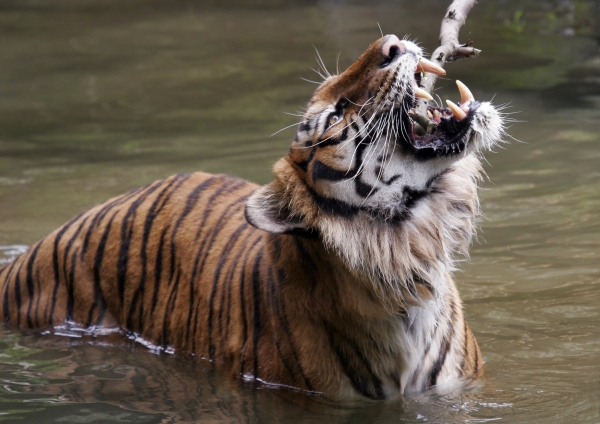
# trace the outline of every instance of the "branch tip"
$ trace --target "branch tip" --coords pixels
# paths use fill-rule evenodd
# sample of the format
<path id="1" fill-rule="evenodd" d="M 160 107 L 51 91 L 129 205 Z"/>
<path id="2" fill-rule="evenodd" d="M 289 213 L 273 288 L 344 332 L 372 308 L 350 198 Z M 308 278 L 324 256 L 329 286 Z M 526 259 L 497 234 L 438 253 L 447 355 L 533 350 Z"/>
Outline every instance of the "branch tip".
<path id="1" fill-rule="evenodd" d="M 468 14 L 477 2 L 476 0 L 454 0 L 448 8 L 441 25 L 439 41 L 441 45 L 431 54 L 431 59 L 438 65 L 443 67 L 444 63 L 454 61 L 463 58 L 477 57 L 482 51 L 473 47 L 473 41 L 469 40 L 463 44 L 459 43 L 458 38 L 459 30 L 465 23 Z M 435 128 L 435 123 L 427 117 L 427 102 L 420 98 L 415 113 L 418 118 L 414 120 L 419 124 L 421 128 L 427 128 L 427 132 Z M 421 88 L 432 94 L 437 77 L 429 72 L 421 81 Z"/>

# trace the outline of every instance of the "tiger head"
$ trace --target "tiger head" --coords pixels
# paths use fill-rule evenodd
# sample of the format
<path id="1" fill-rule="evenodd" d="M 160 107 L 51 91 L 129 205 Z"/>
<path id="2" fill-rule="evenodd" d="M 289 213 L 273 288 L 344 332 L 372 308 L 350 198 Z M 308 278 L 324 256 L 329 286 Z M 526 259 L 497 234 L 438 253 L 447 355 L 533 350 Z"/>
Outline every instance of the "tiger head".
<path id="1" fill-rule="evenodd" d="M 428 116 L 436 125 L 434 130 L 423 134 L 413 117 L 417 97 L 427 96 L 419 87 L 423 70 L 443 74 L 444 70 L 423 59 L 421 49 L 412 42 L 389 35 L 376 40 L 344 73 L 328 77 L 316 90 L 307 107 L 288 155 L 277 162 L 274 168 L 276 180 L 258 190 L 247 200 L 246 217 L 253 226 L 274 233 L 299 233 L 323 238 L 328 245 L 342 244 L 342 249 L 352 248 L 351 227 L 358 225 L 364 227 L 398 228 L 415 217 L 415 209 L 424 198 L 441 189 L 435 182 L 452 168 L 468 167 L 467 173 L 478 173 L 478 167 L 464 159 L 499 142 L 503 132 L 503 120 L 498 110 L 489 103 L 475 101 L 466 87 L 461 87 L 462 103 L 454 108 L 428 107 Z"/>

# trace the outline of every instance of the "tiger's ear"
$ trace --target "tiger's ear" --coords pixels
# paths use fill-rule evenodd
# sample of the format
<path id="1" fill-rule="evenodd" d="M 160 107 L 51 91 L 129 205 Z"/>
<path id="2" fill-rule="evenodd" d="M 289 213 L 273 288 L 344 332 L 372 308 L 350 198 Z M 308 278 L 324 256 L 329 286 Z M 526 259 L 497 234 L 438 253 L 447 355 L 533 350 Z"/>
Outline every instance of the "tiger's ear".
<path id="1" fill-rule="evenodd" d="M 282 193 L 275 187 L 274 182 L 258 188 L 246 201 L 245 215 L 248 222 L 256 228 L 275 234 L 285 234 L 300 233 L 307 230 L 306 224 L 299 219 L 291 216 L 289 209 L 279 206 L 284 202 L 281 202 Z"/>

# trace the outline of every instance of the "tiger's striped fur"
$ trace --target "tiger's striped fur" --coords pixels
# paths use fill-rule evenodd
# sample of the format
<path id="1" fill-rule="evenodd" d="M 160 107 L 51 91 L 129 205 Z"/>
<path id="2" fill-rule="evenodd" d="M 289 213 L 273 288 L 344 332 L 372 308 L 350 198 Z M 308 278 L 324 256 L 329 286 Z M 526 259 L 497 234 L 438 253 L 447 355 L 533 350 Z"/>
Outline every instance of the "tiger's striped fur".
<path id="1" fill-rule="evenodd" d="M 477 183 L 482 168 L 473 153 L 496 144 L 502 132 L 502 119 L 490 103 L 475 103 L 462 123 L 447 117 L 443 127 L 428 139 L 411 136 L 407 112 L 414 102 L 414 69 L 422 51 L 412 43 L 387 36 L 375 42 L 345 73 L 328 78 L 314 93 L 289 154 L 275 164 L 275 181 L 262 187 L 233 177 L 200 173 L 170 177 L 100 204 L 65 224 L 0 271 L 0 317 L 19 327 L 44 328 L 65 324 L 87 327 L 118 327 L 157 346 L 211 360 L 235 376 L 320 392 L 337 399 L 385 399 L 478 375 L 484 361 L 463 315 L 461 302 L 451 275 L 455 254 L 467 254 L 478 212 Z M 395 54 L 383 55 L 385 42 L 397 47 Z"/>

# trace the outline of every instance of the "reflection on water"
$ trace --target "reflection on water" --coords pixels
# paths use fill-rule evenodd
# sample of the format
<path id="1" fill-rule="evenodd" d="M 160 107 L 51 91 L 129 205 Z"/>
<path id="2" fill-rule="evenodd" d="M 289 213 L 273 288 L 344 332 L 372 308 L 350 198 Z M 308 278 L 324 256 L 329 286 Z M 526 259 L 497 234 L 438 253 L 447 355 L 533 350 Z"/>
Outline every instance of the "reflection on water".
<path id="1" fill-rule="evenodd" d="M 518 120 L 509 133 L 518 140 L 488 157 L 488 180 L 482 185 L 481 200 L 485 216 L 479 238 L 457 278 L 470 324 L 488 361 L 486 384 L 468 392 L 418 396 L 401 402 L 334 405 L 321 397 L 229 381 L 205 363 L 166 354 L 156 355 L 142 346 L 124 341 L 119 335 L 62 337 L 0 329 L 0 421 L 13 422 L 318 422 L 454 422 L 500 420 L 504 422 L 600 422 L 600 114 L 600 58 L 597 1 L 488 1 L 477 5 L 463 34 L 484 51 L 480 58 L 448 65 L 449 79 L 438 82 L 440 98 L 458 98 L 452 79 L 463 79 L 478 98 L 508 104 Z M 180 0 L 168 3 L 146 0 L 128 2 L 55 0 L 50 2 L 20 0 L 0 3 L 0 265 L 83 209 L 126 190 L 173 173 L 197 170 L 234 174 L 260 182 L 269 181 L 271 164 L 286 152 L 295 130 L 272 133 L 294 123 L 295 117 L 281 113 L 299 111 L 315 86 L 300 79 L 314 79 L 314 45 L 331 68 L 346 66 L 379 35 L 378 22 L 386 33 L 409 34 L 433 50 L 444 6 L 438 1 L 292 1 L 230 2 L 228 6 Z"/>

